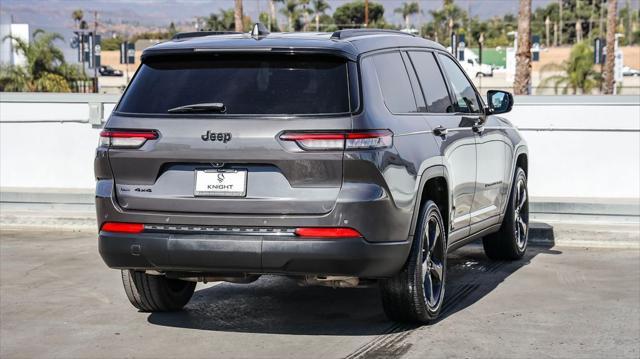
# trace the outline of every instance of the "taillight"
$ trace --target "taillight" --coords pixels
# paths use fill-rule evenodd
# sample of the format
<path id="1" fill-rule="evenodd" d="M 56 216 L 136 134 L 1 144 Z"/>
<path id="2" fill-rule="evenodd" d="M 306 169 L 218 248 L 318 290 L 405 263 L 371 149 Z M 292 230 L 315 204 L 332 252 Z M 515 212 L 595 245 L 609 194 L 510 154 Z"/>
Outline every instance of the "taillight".
<path id="1" fill-rule="evenodd" d="M 301 149 L 309 151 L 328 150 L 354 150 L 377 149 L 389 147 L 392 145 L 393 133 L 388 130 L 375 130 L 371 131 L 343 132 L 286 132 L 280 135 L 280 140 L 285 141 L 294 141 Z"/>
<path id="2" fill-rule="evenodd" d="M 158 132 L 151 130 L 139 130 L 134 131 L 130 130 L 103 130 L 100 134 L 100 146 L 104 146 L 114 148 L 139 148 L 148 140 L 154 140 L 158 138 Z"/>
<path id="3" fill-rule="evenodd" d="M 363 236 L 359 232 L 354 229 L 350 228 L 340 227 L 305 227 L 301 228 L 296 228 L 295 231 L 296 236 L 300 237 L 317 238 L 360 238 Z"/>
<path id="4" fill-rule="evenodd" d="M 112 222 L 106 222 L 102 225 L 101 230 L 106 232 L 125 233 L 141 233 L 144 229 L 144 225 L 139 223 L 134 223 Z"/>

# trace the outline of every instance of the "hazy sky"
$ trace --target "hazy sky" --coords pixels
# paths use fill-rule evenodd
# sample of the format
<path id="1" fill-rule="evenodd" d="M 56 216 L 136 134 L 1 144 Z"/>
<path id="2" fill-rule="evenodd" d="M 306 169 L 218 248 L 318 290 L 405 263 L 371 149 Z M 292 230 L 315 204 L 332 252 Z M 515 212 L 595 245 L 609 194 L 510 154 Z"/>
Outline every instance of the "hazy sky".
<path id="1" fill-rule="evenodd" d="M 85 18 L 89 21 L 93 21 L 92 11 L 98 11 L 100 22 L 138 22 L 143 25 L 166 26 L 171 22 L 190 22 L 197 16 L 203 16 L 233 7 L 235 0 L 83 0 L 0 0 L 0 13 L 3 23 L 8 22 L 11 17 L 15 23 L 28 23 L 32 30 L 39 28 L 60 33 L 64 36 L 66 43 L 70 41 L 74 24 L 70 15 L 73 10 L 80 9 L 85 10 Z M 519 0 L 456 0 L 457 4 L 475 16 L 485 19 L 497 15 L 501 16 L 507 13 L 517 13 Z M 418 0 L 423 13 L 414 17 L 412 21 L 417 24 L 429 20 L 428 11 L 441 7 L 443 0 Z M 394 9 L 400 6 L 403 0 L 377 0 L 385 6 L 385 17 L 388 22 L 401 24 L 403 20 L 399 14 L 394 13 Z M 253 19 L 257 18 L 259 13 L 268 10 L 268 0 L 244 0 L 245 13 Z M 328 0 L 331 7 L 329 14 L 338 7 L 353 0 Z M 532 0 L 533 7 L 543 6 L 556 0 Z M 66 58 L 75 57 L 70 49 L 65 49 Z M 638 8 L 639 0 L 630 0 L 634 7 Z M 283 15 L 279 15 L 281 24 L 286 22 Z M 620 7 L 629 0 L 619 0 Z"/>

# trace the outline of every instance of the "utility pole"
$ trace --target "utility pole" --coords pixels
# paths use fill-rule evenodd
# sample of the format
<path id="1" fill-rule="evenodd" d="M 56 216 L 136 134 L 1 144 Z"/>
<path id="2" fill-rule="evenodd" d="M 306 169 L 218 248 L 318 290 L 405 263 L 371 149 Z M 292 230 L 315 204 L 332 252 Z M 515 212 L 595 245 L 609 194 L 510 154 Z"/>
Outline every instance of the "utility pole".
<path id="1" fill-rule="evenodd" d="M 604 34 L 604 25 L 603 27 L 604 19 L 604 5 L 606 2 L 606 0 L 602 0 L 604 1 L 600 2 L 600 9 L 599 28 L 599 35 L 601 38 Z"/>
<path id="2" fill-rule="evenodd" d="M 365 28 L 368 27 L 369 17 L 369 2 L 370 1 L 366 0 L 364 2 L 364 26 Z"/>
<path id="3" fill-rule="evenodd" d="M 632 44 L 633 42 L 633 37 L 634 33 L 632 23 L 632 15 L 633 11 L 629 0 L 626 1 L 627 15 L 627 44 Z"/>
<path id="4" fill-rule="evenodd" d="M 547 49 L 550 45 L 550 26 L 551 22 L 549 16 L 547 16 L 545 20 L 545 26 L 546 38 L 545 36 L 546 44 Z"/>
<path id="5" fill-rule="evenodd" d="M 559 44 L 562 45 L 563 41 L 563 29 L 564 25 L 563 20 L 563 0 L 558 0 L 559 6 Z"/>
<path id="6" fill-rule="evenodd" d="M 97 67 L 95 63 L 95 55 L 94 51 L 96 46 L 95 41 L 97 37 L 98 25 L 98 13 L 99 12 L 95 11 L 93 12 L 94 18 L 94 24 L 93 39 L 92 44 L 94 48 L 89 50 L 90 56 L 94 56 L 93 62 L 94 74 L 94 93 L 97 93 L 99 88 L 98 83 L 98 71 Z"/>

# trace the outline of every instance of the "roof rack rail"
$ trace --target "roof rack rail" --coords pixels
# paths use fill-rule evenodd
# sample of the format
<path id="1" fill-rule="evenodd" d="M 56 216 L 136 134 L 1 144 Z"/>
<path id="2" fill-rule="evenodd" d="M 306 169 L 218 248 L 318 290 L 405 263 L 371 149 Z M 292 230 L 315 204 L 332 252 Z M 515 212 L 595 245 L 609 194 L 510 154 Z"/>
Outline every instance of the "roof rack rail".
<path id="1" fill-rule="evenodd" d="M 215 35 L 221 35 L 238 34 L 242 34 L 242 32 L 228 31 L 197 31 L 195 32 L 185 32 L 177 33 L 177 34 L 173 36 L 172 40 L 183 39 L 188 38 L 208 36 Z"/>
<path id="2" fill-rule="evenodd" d="M 331 36 L 332 39 L 344 39 L 361 36 L 381 34 L 387 34 L 404 35 L 411 36 L 415 37 L 415 35 L 409 33 L 396 30 L 380 29 L 368 29 L 360 28 L 358 29 L 346 29 L 335 31 Z"/>

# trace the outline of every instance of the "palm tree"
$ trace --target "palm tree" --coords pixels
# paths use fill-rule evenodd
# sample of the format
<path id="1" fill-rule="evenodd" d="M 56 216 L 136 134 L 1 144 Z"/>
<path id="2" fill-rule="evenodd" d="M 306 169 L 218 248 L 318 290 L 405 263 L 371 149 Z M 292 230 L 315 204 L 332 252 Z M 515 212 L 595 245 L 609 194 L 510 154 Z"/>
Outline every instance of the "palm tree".
<path id="1" fill-rule="evenodd" d="M 231 9 L 226 10 L 220 9 L 218 14 L 212 14 L 207 18 L 205 18 L 205 24 L 204 28 L 208 30 L 217 31 L 229 31 L 235 28 L 235 10 Z"/>
<path id="2" fill-rule="evenodd" d="M 420 12 L 419 5 L 417 2 L 408 2 L 410 3 L 404 2 L 401 7 L 395 9 L 394 12 L 402 15 L 404 19 L 405 23 L 405 28 L 409 30 L 410 22 L 410 16 L 416 14 Z"/>
<path id="3" fill-rule="evenodd" d="M 4 37 L 2 41 L 13 40 L 17 52 L 25 57 L 27 63 L 23 66 L 7 66 L 0 69 L 0 90 L 5 91 L 26 91 L 49 92 L 71 92 L 69 81 L 83 79 L 77 69 L 69 66 L 65 63 L 63 52 L 53 44 L 55 40 L 65 40 L 59 33 L 47 33 L 38 28 L 33 34 L 33 40 L 30 44 L 20 38 L 12 36 Z"/>
<path id="4" fill-rule="evenodd" d="M 514 93 L 517 95 L 529 94 L 529 89 L 531 82 L 531 4 L 531 0 L 520 0 L 520 4 L 518 24 L 516 59 L 516 70 L 514 84 Z"/>
<path id="5" fill-rule="evenodd" d="M 547 64 L 541 68 L 541 73 L 552 71 L 560 71 L 563 73 L 544 78 L 539 85 L 540 88 L 544 88 L 551 84 L 553 85 L 556 95 L 561 87 L 562 93 L 567 94 L 570 89 L 572 94 L 578 94 L 578 89 L 583 94 L 587 94 L 597 87 L 601 79 L 601 74 L 593 69 L 593 51 L 588 41 L 584 41 L 573 46 L 569 59 L 561 64 Z"/>
<path id="6" fill-rule="evenodd" d="M 615 40 L 616 24 L 617 0 L 608 0 L 607 17 L 606 40 L 606 53 L 604 69 L 604 88 L 603 90 L 604 94 L 613 94 L 615 82 L 614 74 L 615 56 Z"/>
<path id="7" fill-rule="evenodd" d="M 234 18 L 235 24 L 235 31 L 238 32 L 242 32 L 244 31 L 243 20 L 243 5 L 242 0 L 235 0 Z"/>
<path id="8" fill-rule="evenodd" d="M 298 4 L 299 6 L 298 0 L 284 0 L 285 7 L 280 12 L 287 17 L 288 21 L 288 31 L 293 32 L 295 24 L 294 22 L 298 20 L 300 13 L 298 9 Z"/>
<path id="9" fill-rule="evenodd" d="M 83 18 L 84 15 L 82 10 L 81 9 L 77 9 L 72 12 L 72 18 L 74 21 L 76 28 L 79 28 L 80 23 L 82 22 Z"/>
<path id="10" fill-rule="evenodd" d="M 320 32 L 320 16 L 325 13 L 326 10 L 330 9 L 330 5 L 328 4 L 326 0 L 314 0 L 312 1 L 314 13 L 315 15 L 316 31 Z"/>

